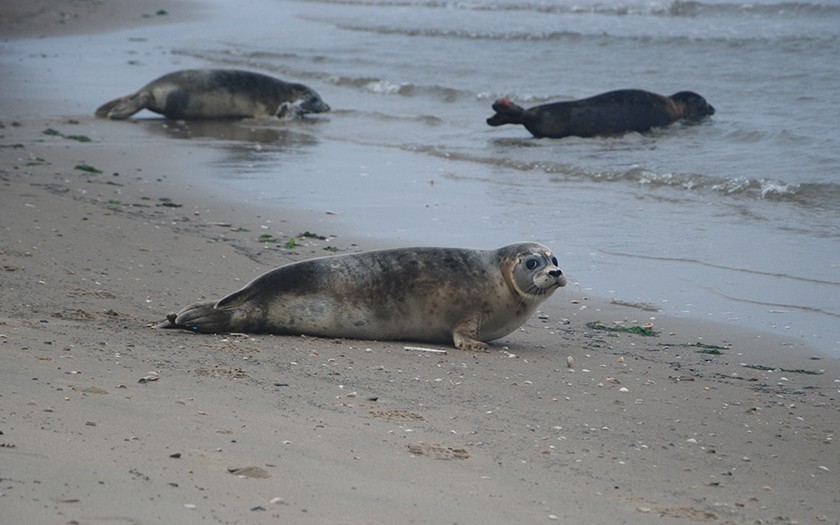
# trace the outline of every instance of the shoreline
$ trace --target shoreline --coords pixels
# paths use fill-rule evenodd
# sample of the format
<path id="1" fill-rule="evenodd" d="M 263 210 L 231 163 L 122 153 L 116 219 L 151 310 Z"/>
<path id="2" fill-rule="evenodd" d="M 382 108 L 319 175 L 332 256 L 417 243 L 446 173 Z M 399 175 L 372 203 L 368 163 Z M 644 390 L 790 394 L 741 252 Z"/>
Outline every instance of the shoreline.
<path id="1" fill-rule="evenodd" d="M 559 290 L 522 329 L 492 344 L 489 354 L 472 354 L 448 348 L 445 355 L 403 350 L 412 343 L 243 335 L 202 335 L 149 328 L 169 311 L 200 299 L 220 297 L 279 264 L 314 256 L 379 247 L 377 240 L 338 236 L 323 240 L 302 238 L 293 251 L 258 239 L 262 233 L 292 235 L 317 228 L 317 215 L 275 214 L 259 207 L 243 208 L 178 182 L 167 174 L 207 166 L 215 152 L 201 144 L 145 134 L 137 125 L 69 117 L 51 100 L 39 114 L 30 106 L 0 118 L 0 273 L 3 298 L 0 316 L 1 445 L 4 480 L 0 508 L 11 523 L 95 523 L 108 520 L 154 523 L 370 522 L 495 523 L 554 521 L 573 523 L 840 523 L 840 461 L 834 436 L 840 420 L 840 362 L 799 341 L 734 326 L 656 316 L 657 338 L 587 327 L 597 320 L 609 327 L 645 324 L 652 313 Z M 719 347 L 720 354 L 704 352 L 697 342 Z"/>

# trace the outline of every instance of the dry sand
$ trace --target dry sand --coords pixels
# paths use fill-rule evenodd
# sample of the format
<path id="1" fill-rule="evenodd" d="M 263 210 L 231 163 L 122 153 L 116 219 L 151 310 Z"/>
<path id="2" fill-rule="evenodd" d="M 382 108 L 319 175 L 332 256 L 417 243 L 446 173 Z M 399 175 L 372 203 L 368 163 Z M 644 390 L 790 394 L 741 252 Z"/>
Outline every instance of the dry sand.
<path id="1" fill-rule="evenodd" d="M 150 329 L 166 312 L 202 298 L 220 297 L 257 275 L 284 262 L 326 254 L 325 245 L 343 251 L 372 248 L 371 241 L 305 239 L 293 250 L 257 241 L 268 220 L 291 232 L 318 229 L 301 218 L 234 206 L 172 181 L 166 173 L 199 169 L 211 153 L 190 143 L 159 136 L 130 144 L 139 126 L 37 113 L 36 108 L 9 108 L 0 92 L 0 416 L 0 524 L 207 523 L 590 523 L 840 523 L 840 454 L 834 441 L 840 418 L 840 363 L 797 342 L 727 326 L 657 317 L 655 337 L 591 329 L 587 322 L 629 326 L 647 323 L 655 313 L 583 297 L 574 290 L 561 290 L 519 331 L 493 344 L 489 354 L 406 352 L 403 343 L 244 335 L 212 336 Z M 108 3 L 41 2 L 84 14 L 86 31 L 109 19 Z M 19 36 L 51 34 L 53 17 L 17 17 Z M 719 356 L 700 352 L 697 342 L 724 347 Z"/>

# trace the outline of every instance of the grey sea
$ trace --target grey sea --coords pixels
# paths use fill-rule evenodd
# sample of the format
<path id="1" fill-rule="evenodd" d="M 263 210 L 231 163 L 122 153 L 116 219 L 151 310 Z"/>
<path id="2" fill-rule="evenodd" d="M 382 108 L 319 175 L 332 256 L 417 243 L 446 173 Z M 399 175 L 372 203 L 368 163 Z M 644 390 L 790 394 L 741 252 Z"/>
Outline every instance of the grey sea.
<path id="1" fill-rule="evenodd" d="M 76 103 L 67 112 L 88 115 L 103 101 L 130 92 L 163 73 L 186 67 L 234 67 L 259 71 L 311 85 L 334 110 L 299 122 L 175 123 L 141 112 L 149 133 L 166 133 L 174 140 L 206 141 L 219 155 L 209 168 L 182 175 L 244 205 L 253 203 L 314 214 L 325 233 L 375 238 L 380 245 L 437 245 L 490 248 L 520 240 L 537 240 L 553 247 L 572 284 L 562 292 L 568 298 L 599 296 L 652 307 L 659 311 L 628 309 L 628 317 L 685 316 L 748 326 L 805 340 L 828 354 L 840 357 L 840 133 L 840 2 L 585 0 L 572 2 L 541 0 L 249 0 L 233 2 L 207 0 L 194 21 L 96 35 L 3 43 L 3 61 L 24 57 L 14 67 L 42 68 L 77 81 Z M 638 88 L 669 95 L 685 89 L 701 93 L 718 112 L 700 125 L 677 125 L 648 133 L 606 138 L 533 139 L 522 126 L 487 127 L 493 100 L 504 96 L 524 106 L 581 98 L 620 88 Z"/>

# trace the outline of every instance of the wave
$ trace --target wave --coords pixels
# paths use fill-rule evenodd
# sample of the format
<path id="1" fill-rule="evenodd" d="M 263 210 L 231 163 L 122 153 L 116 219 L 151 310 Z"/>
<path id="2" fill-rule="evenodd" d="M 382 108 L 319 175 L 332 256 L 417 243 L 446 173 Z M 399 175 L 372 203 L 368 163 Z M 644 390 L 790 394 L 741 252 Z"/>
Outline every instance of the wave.
<path id="1" fill-rule="evenodd" d="M 840 14 L 840 6 L 831 4 L 800 2 L 784 2 L 763 4 L 759 3 L 720 3 L 710 4 L 694 1 L 674 1 L 662 14 L 673 16 L 681 16 L 694 17 L 704 15 L 736 15 L 741 14 L 749 16 L 775 16 L 786 18 L 797 15 L 810 16 L 835 16 Z"/>
<path id="2" fill-rule="evenodd" d="M 770 272 L 718 264 L 708 262 L 697 259 L 654 256 L 627 253 L 611 251 L 602 249 L 601 252 L 612 256 L 632 258 L 665 262 L 669 262 L 691 264 L 717 269 L 740 273 L 770 277 L 776 279 L 784 279 L 791 280 L 813 284 L 835 286 L 840 287 L 840 282 L 828 280 L 817 279 L 775 272 Z"/>
<path id="3" fill-rule="evenodd" d="M 533 12 L 539 14 L 591 14 L 617 16 L 660 16 L 683 17 L 743 15 L 753 17 L 758 15 L 783 17 L 787 19 L 796 15 L 813 17 L 832 16 L 840 15 L 840 6 L 834 4 L 817 2 L 737 3 L 708 3 L 691 0 L 679 0 L 671 2 L 659 2 L 593 3 L 589 4 L 556 2 L 500 1 L 412 0 L 305 0 L 309 3 L 384 8 L 419 8 L 476 11 L 490 11 L 501 12 L 512 11 Z"/>
<path id="4" fill-rule="evenodd" d="M 778 303 L 759 301 L 754 299 L 734 296 L 726 294 L 715 288 L 703 286 L 702 288 L 729 300 L 747 304 L 769 307 L 777 309 L 776 312 L 783 312 L 786 310 L 797 310 L 803 312 L 820 314 L 832 317 L 840 318 L 840 313 L 835 312 L 812 306 L 800 305 L 788 303 Z"/>
<path id="5" fill-rule="evenodd" d="M 840 202 L 840 185 L 832 183 L 793 183 L 772 179 L 758 179 L 746 177 L 725 178 L 693 173 L 658 172 L 637 166 L 628 170 L 611 172 L 607 171 L 598 172 L 593 175 L 593 180 L 625 181 L 653 187 L 660 186 L 674 187 L 697 191 L 705 190 L 721 195 L 756 199 L 768 201 L 787 202 L 831 211 L 837 209 Z"/>
<path id="6" fill-rule="evenodd" d="M 695 173 L 658 172 L 644 167 L 635 167 L 625 170 L 599 170 L 566 163 L 522 160 L 509 157 L 484 156 L 451 150 L 438 146 L 405 145 L 404 149 L 446 159 L 493 165 L 520 171 L 539 171 L 550 175 L 549 182 L 561 184 L 571 180 L 587 180 L 593 182 L 622 182 L 651 187 L 668 187 L 698 192 L 705 191 L 728 197 L 789 203 L 834 212 L 840 209 L 840 184 L 830 183 L 792 183 L 771 179 L 758 179 L 739 177 L 730 179 Z M 534 141 L 523 139 L 506 139 L 505 143 L 516 147 L 532 145 Z"/>
<path id="7" fill-rule="evenodd" d="M 350 87 L 360 89 L 371 93 L 383 95 L 396 95 L 409 97 L 418 96 L 440 99 L 449 102 L 465 98 L 477 98 L 476 94 L 470 91 L 457 89 L 438 85 L 419 85 L 409 82 L 396 83 L 386 79 L 369 77 L 328 76 L 321 79 L 325 82 L 341 87 Z"/>
<path id="8" fill-rule="evenodd" d="M 517 32 L 479 31 L 463 29 L 420 28 L 408 27 L 373 26 L 344 23 L 336 23 L 336 27 L 343 30 L 375 33 L 379 35 L 396 35 L 412 37 L 453 38 L 475 40 L 505 40 L 528 41 L 544 41 L 577 40 L 588 37 L 586 34 L 572 31 L 526 32 Z M 328 20 L 318 20 L 324 22 Z"/>
<path id="9" fill-rule="evenodd" d="M 319 17 L 301 17 L 310 21 L 331 24 L 339 30 L 369 33 L 380 36 L 398 35 L 412 38 L 416 37 L 473 40 L 565 43 L 569 44 L 594 40 L 603 45 L 613 42 L 622 43 L 626 42 L 643 44 L 648 46 L 653 42 L 667 46 L 693 45 L 700 42 L 728 47 L 736 46 L 740 47 L 754 45 L 761 48 L 771 45 L 793 49 L 830 45 L 838 40 L 837 35 L 816 32 L 812 34 L 778 34 L 774 33 L 749 35 L 741 33 L 735 34 L 694 33 L 685 35 L 663 34 L 659 35 L 645 34 L 620 34 L 598 29 L 588 32 L 566 30 L 550 31 L 526 30 L 517 31 L 479 30 L 473 29 L 405 26 L 373 25 L 345 22 Z"/>

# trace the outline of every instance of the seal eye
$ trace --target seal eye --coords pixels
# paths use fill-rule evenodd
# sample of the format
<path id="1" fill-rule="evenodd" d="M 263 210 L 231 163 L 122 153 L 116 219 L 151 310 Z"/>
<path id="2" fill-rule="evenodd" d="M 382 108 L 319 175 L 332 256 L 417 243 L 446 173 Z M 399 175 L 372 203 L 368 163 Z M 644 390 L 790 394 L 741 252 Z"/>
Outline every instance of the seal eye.
<path id="1" fill-rule="evenodd" d="M 552 257 L 552 259 L 551 260 L 554 266 L 559 266 L 559 265 L 558 261 L 556 257 Z"/>
<path id="2" fill-rule="evenodd" d="M 536 269 L 539 265 L 539 262 L 535 259 L 528 259 L 530 260 L 526 261 L 525 265 L 528 270 L 532 270 Z"/>

